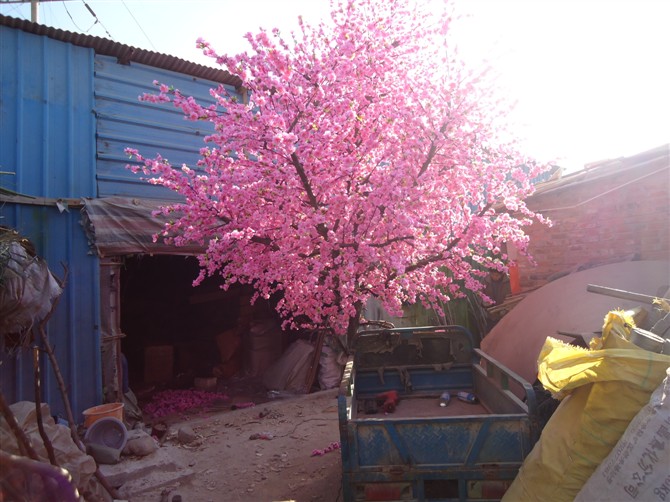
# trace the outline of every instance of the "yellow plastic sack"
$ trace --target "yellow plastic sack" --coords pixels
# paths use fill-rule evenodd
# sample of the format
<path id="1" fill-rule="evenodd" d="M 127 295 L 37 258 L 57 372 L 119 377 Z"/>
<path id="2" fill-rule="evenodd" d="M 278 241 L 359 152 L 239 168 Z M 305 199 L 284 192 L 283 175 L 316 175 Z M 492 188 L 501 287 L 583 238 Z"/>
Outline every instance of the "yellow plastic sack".
<path id="1" fill-rule="evenodd" d="M 655 353 L 639 348 L 627 340 L 633 322 L 621 312 L 613 311 L 605 319 L 602 338 L 593 341 L 590 350 L 572 346 L 550 337 L 546 340 L 538 360 L 538 377 L 545 387 L 562 401 L 545 427 L 539 440 L 524 462 L 517 477 L 504 496 L 503 501 L 572 501 L 593 472 L 613 448 L 637 413 L 649 400 L 651 394 L 662 382 L 670 363 L 670 356 Z"/>

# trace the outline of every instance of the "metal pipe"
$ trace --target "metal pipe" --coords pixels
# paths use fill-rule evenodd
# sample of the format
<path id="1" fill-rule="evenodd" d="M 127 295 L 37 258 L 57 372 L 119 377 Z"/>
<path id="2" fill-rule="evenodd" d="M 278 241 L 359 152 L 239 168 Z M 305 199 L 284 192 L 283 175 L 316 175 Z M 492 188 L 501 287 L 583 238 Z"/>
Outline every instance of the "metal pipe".
<path id="1" fill-rule="evenodd" d="M 637 301 L 641 303 L 652 304 L 658 297 L 637 293 L 630 292 L 623 290 L 590 284 L 588 284 L 586 290 L 590 292 L 601 294 L 626 300 Z M 670 301 L 667 297 L 666 300 Z"/>

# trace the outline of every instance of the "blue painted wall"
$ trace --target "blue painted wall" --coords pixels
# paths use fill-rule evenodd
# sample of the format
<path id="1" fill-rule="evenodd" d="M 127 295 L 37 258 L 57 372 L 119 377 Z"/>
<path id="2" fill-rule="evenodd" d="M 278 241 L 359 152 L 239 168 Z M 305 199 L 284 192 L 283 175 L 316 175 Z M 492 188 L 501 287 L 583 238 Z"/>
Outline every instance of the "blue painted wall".
<path id="1" fill-rule="evenodd" d="M 0 25 L 0 170 L 15 173 L 0 176 L 1 186 L 26 195 L 51 198 L 105 197 L 115 195 L 171 200 L 177 198 L 171 191 L 150 185 L 125 168 L 129 160 L 123 151 L 127 147 L 137 148 L 148 157 L 160 153 L 177 165 L 195 163 L 205 135 L 213 129 L 209 123 L 186 121 L 181 112 L 170 105 L 158 105 L 140 102 L 138 95 L 154 90 L 153 81 L 157 80 L 173 86 L 203 102 L 212 103 L 209 91 L 217 83 L 140 64 L 121 65 L 112 57 L 95 54 L 94 49 L 74 45 Z M 99 260 L 92 253 L 80 223 L 79 209 L 73 208 L 63 212 L 53 206 L 0 203 L 0 225 L 14 228 L 34 243 L 37 251 L 57 276 L 63 276 L 62 262 L 68 266 L 69 274 L 66 289 L 48 326 L 50 340 L 56 351 L 76 419 L 80 420 L 83 409 L 102 403 L 102 375 L 100 351 L 100 279 Z M 29 352 L 10 354 L 0 351 L 0 387 L 7 401 L 34 400 L 32 362 Z M 43 400 L 50 404 L 53 412 L 64 416 L 64 409 L 51 366 L 44 357 L 42 361 L 44 384 Z"/>
<path id="2" fill-rule="evenodd" d="M 11 172 L 15 175 L 0 175 L 1 186 L 27 195 L 55 198 L 95 197 L 95 156 L 93 102 L 93 51 L 0 26 L 0 171 Z M 69 396 L 76 418 L 86 408 L 101 401 L 101 377 L 98 321 L 99 317 L 98 259 L 89 254 L 88 244 L 79 224 L 80 216 L 77 208 L 61 212 L 56 207 L 4 203 L 0 208 L 0 225 L 13 227 L 35 244 L 38 255 L 47 261 L 51 270 L 59 277 L 63 276 L 62 262 L 70 269 L 67 285 L 48 327 L 48 336 L 56 352 L 59 366 L 68 387 Z M 32 360 L 28 351 L 22 351 L 15 354 L 0 353 L 0 385 L 6 401 L 34 400 Z M 63 415 L 64 409 L 52 366 L 43 355 L 42 364 L 44 383 L 43 397 L 54 413 Z"/>
<path id="3" fill-rule="evenodd" d="M 123 153 L 126 147 L 136 148 L 146 157 L 153 158 L 159 153 L 177 167 L 186 164 L 194 168 L 203 144 L 204 137 L 213 132 L 213 126 L 208 122 L 186 120 L 182 111 L 171 104 L 155 104 L 141 101 L 137 98 L 142 94 L 155 92 L 154 80 L 180 90 L 184 95 L 192 96 L 203 105 L 215 104 L 208 91 L 217 83 L 182 74 L 138 64 L 124 65 L 118 64 L 115 58 L 97 55 L 95 59 L 95 105 L 97 120 L 97 165 L 98 195 L 102 197 L 120 195 L 169 200 L 177 200 L 178 196 L 172 191 L 146 183 L 125 167 L 130 159 Z M 230 93 L 235 93 L 234 87 L 229 87 Z"/>

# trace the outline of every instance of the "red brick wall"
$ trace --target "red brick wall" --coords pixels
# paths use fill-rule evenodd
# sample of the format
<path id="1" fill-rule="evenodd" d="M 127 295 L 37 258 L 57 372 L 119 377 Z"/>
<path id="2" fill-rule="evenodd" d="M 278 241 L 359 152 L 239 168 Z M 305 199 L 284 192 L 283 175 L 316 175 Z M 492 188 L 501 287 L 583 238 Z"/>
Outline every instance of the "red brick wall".
<path id="1" fill-rule="evenodd" d="M 539 186 L 537 192 L 527 200 L 528 207 L 552 220 L 554 226 L 550 227 L 535 223 L 526 230 L 531 239 L 529 249 L 538 265 L 534 266 L 523 258 L 519 258 L 519 271 L 522 290 L 532 289 L 548 282 L 551 278 L 580 268 L 630 259 L 653 260 L 670 260 L 670 144 L 632 157 L 602 164 Z"/>

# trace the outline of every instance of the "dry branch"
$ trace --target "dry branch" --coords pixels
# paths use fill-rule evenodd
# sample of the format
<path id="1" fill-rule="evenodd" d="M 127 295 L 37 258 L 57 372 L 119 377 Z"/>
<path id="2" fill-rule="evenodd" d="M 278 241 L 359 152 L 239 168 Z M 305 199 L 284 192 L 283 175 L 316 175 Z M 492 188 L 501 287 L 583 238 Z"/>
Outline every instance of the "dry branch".
<path id="1" fill-rule="evenodd" d="M 53 368 L 63 401 L 66 415 L 70 426 L 71 436 L 74 442 L 81 451 L 86 453 L 85 447 L 79 437 L 71 407 L 65 383 L 54 352 L 48 340 L 45 328 L 45 326 L 55 309 L 59 301 L 60 296 L 55 299 L 49 312 L 39 324 L 37 330 Z M 117 492 L 110 484 L 97 467 L 94 475 L 106 491 L 115 499 L 120 498 Z M 64 275 L 62 280 L 58 280 L 60 286 L 64 291 L 69 271 L 65 264 L 61 263 L 64 270 Z"/>
<path id="2" fill-rule="evenodd" d="M 4 398 L 2 391 L 0 391 L 0 410 L 14 435 L 17 441 L 21 454 L 25 455 L 34 460 L 40 460 L 32 445 L 28 437 L 18 423 L 14 414 Z"/>
<path id="3" fill-rule="evenodd" d="M 41 406 L 41 382 L 39 362 L 39 347 L 33 347 L 33 359 L 34 381 L 35 406 L 37 423 L 39 432 L 48 455 L 49 460 L 51 464 L 58 467 L 53 446 L 44 428 Z"/>

